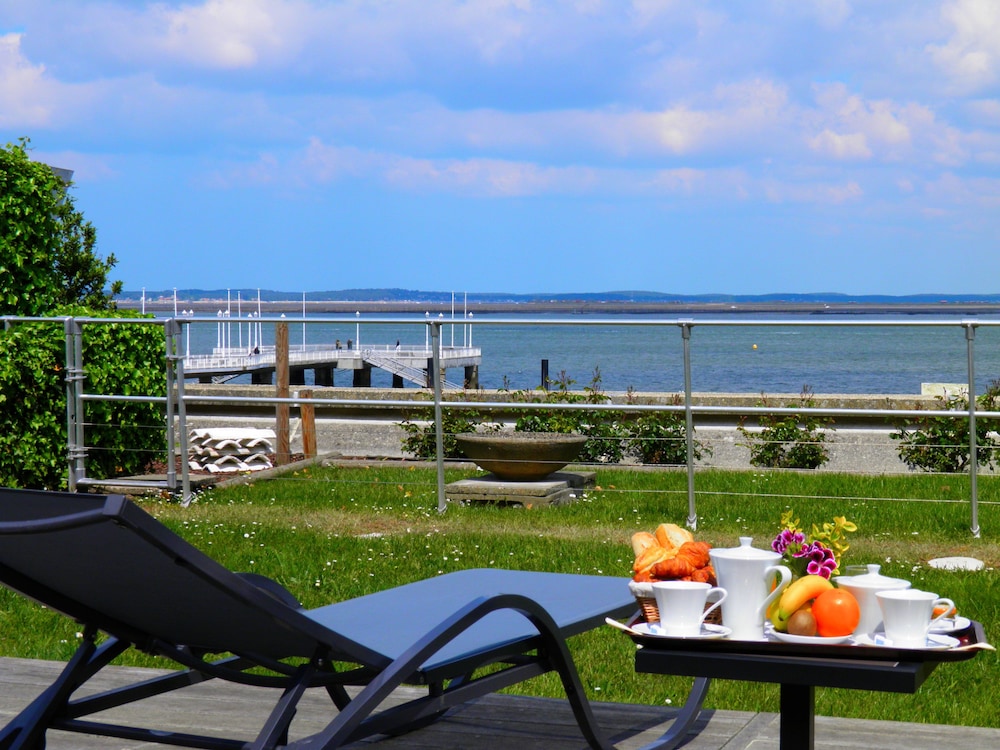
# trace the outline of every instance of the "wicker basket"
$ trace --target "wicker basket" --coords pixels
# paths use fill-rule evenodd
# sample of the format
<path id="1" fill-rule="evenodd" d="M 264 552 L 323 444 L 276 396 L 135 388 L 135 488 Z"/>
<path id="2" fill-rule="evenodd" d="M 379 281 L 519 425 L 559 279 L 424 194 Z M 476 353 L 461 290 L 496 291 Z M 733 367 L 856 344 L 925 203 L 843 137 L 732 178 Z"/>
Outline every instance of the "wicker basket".
<path id="1" fill-rule="evenodd" d="M 641 583 L 633 581 L 629 583 L 629 590 L 635 598 L 645 621 L 651 624 L 660 622 L 659 610 L 656 602 L 651 583 Z M 717 607 L 705 620 L 705 624 L 722 625 L 721 607 Z M 712 605 L 712 603 L 706 603 L 706 609 Z"/>

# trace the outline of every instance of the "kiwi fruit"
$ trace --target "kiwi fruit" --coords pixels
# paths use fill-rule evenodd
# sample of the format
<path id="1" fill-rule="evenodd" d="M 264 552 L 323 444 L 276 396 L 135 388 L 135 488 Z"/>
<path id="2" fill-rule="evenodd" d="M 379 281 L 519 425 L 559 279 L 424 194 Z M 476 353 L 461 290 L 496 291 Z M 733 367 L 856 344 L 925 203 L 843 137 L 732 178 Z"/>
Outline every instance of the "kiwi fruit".
<path id="1" fill-rule="evenodd" d="M 804 608 L 793 613 L 788 622 L 787 626 L 787 630 L 789 634 L 800 636 L 815 636 L 817 632 L 817 627 L 815 618 L 810 609 Z"/>

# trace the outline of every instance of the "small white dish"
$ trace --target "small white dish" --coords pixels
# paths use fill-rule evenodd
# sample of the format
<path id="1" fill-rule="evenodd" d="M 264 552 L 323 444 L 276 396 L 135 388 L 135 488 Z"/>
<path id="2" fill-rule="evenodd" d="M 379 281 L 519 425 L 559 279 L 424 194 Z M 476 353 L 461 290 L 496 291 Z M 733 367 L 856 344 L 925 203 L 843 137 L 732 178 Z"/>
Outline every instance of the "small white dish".
<path id="1" fill-rule="evenodd" d="M 958 616 L 954 618 L 944 618 L 938 621 L 930 627 L 930 632 L 934 634 L 948 634 L 961 631 L 967 629 L 971 624 L 971 619 L 962 616 Z"/>
<path id="2" fill-rule="evenodd" d="M 697 635 L 689 636 L 674 636 L 664 634 L 657 625 L 651 625 L 645 622 L 638 622 L 633 625 L 632 629 L 641 635 L 650 636 L 661 638 L 684 639 L 699 639 L 703 640 L 720 639 L 725 638 L 731 634 L 732 630 L 723 626 L 709 624 L 702 624 L 701 632 Z"/>
<path id="3" fill-rule="evenodd" d="M 926 644 L 922 647 L 917 647 L 913 650 L 945 650 L 953 648 L 960 645 L 960 640 L 947 635 L 937 634 L 928 634 Z M 887 638 L 883 632 L 877 632 L 872 635 L 864 635 L 856 636 L 855 643 L 860 646 L 868 646 L 893 647 L 892 641 Z M 914 647 L 906 647 L 911 650 Z"/>
<path id="4" fill-rule="evenodd" d="M 820 645 L 836 645 L 850 642 L 853 638 L 853 634 L 830 637 L 796 635 L 778 631 L 773 629 L 769 631 L 769 636 L 783 642 L 795 644 Z"/>

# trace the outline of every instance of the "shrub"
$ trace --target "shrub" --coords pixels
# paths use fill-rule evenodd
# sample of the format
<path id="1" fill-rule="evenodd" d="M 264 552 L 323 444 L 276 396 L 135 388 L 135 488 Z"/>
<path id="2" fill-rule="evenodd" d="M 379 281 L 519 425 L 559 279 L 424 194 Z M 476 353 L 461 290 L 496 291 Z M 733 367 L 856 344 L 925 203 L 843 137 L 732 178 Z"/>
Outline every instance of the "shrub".
<path id="1" fill-rule="evenodd" d="M 0 335 L 0 484 L 16 487 L 57 489 L 66 487 L 68 474 L 65 338 L 62 320 L 16 323 Z M 159 326 L 85 324 L 82 339 L 86 389 L 98 394 L 164 396 L 165 389 L 163 333 Z M 82 419 L 86 422 L 87 455 L 85 465 L 88 477 L 99 479 L 140 472 L 152 461 L 164 457 L 166 443 L 164 410 L 161 404 L 115 401 L 87 401 Z M 82 308 L 64 308 L 57 313 L 84 316 L 88 311 Z M 137 313 L 103 313 L 107 317 L 138 317 Z"/>
<path id="2" fill-rule="evenodd" d="M 622 412 L 617 410 L 555 409 L 532 411 L 519 417 L 515 424 L 515 431 L 533 432 L 574 433 L 588 437 L 579 455 L 579 461 L 590 463 L 618 463 L 624 458 L 629 440 L 629 430 Z M 515 399 L 524 402 L 560 403 L 571 404 L 605 404 L 608 400 L 602 391 L 600 369 L 596 368 L 589 385 L 580 393 L 572 391 L 571 387 L 575 382 L 563 370 L 556 380 L 550 380 L 548 384 L 556 386 L 555 390 L 523 392 L 515 393 Z"/>
<path id="3" fill-rule="evenodd" d="M 808 414 L 793 414 L 789 415 L 761 415 L 758 419 L 759 431 L 751 431 L 745 426 L 746 418 L 741 419 L 738 430 L 746 441 L 745 446 L 750 449 L 750 465 L 766 468 L 789 468 L 814 469 L 829 461 L 829 454 L 824 444 L 826 436 L 822 429 L 832 424 L 832 420 Z M 809 387 L 804 385 L 798 404 L 788 404 L 785 408 L 810 408 L 814 405 Z M 756 405 L 764 407 L 769 405 L 767 399 L 762 395 L 761 401 Z"/>
<path id="4" fill-rule="evenodd" d="M 902 423 L 896 431 L 891 434 L 891 438 L 900 442 L 898 456 L 912 469 L 918 469 L 930 472 L 959 473 L 966 471 L 971 459 L 969 424 L 968 418 L 958 418 L 935 416 L 928 412 L 928 416 Z M 995 436 L 995 421 L 977 417 L 976 424 L 977 462 L 985 467 L 993 465 L 996 451 L 1000 445 Z M 994 380 L 985 393 L 977 398 L 977 409 L 985 411 L 996 411 L 1000 405 L 1000 381 Z M 950 395 L 937 397 L 941 409 L 968 412 L 969 404 L 968 395 Z"/>
<path id="5" fill-rule="evenodd" d="M 433 460 L 436 456 L 436 436 L 433 406 L 410 413 L 400 426 L 406 434 L 402 442 L 402 449 L 417 458 Z M 482 419 L 481 415 L 475 410 L 442 408 L 442 428 L 443 456 L 447 458 L 463 458 L 464 454 L 459 450 L 455 435 L 462 433 L 475 432 Z"/>
<path id="6" fill-rule="evenodd" d="M 629 442 L 629 451 L 645 464 L 674 465 L 682 465 L 687 463 L 687 427 L 684 415 L 676 412 L 658 412 L 643 413 L 632 426 Z M 693 443 L 693 458 L 700 461 L 706 454 L 711 456 L 711 449 L 696 439 Z"/>

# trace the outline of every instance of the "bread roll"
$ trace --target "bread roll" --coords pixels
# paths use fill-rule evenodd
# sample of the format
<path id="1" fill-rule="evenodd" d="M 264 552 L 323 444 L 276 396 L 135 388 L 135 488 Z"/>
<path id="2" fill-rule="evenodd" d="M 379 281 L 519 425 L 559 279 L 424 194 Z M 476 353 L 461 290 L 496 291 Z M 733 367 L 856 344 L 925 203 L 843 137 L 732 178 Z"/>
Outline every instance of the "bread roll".
<path id="1" fill-rule="evenodd" d="M 651 533 L 643 531 L 632 534 L 631 541 L 634 554 L 637 556 L 650 546 L 658 545 L 656 537 Z"/>
<path id="2" fill-rule="evenodd" d="M 667 558 L 667 551 L 658 545 L 653 545 L 648 547 L 638 554 L 634 562 L 633 569 L 636 574 L 647 573 L 653 566 Z"/>
<path id="3" fill-rule="evenodd" d="M 669 523 L 661 523 L 657 528 L 655 532 L 655 536 L 660 545 L 666 549 L 676 549 L 681 547 L 684 543 L 694 541 L 693 533 L 675 524 Z"/>

